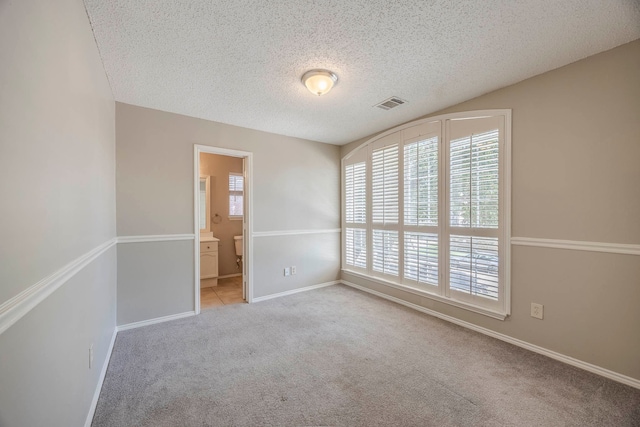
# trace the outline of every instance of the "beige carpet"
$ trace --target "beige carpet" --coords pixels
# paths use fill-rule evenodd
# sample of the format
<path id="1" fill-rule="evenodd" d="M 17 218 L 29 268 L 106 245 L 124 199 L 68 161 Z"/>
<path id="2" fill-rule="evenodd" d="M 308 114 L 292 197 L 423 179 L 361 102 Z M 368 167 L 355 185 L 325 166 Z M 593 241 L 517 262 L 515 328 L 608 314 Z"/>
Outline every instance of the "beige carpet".
<path id="1" fill-rule="evenodd" d="M 338 285 L 254 304 L 240 304 L 211 308 L 199 316 L 119 333 L 92 426 L 487 426 L 640 426 L 640 391 L 344 286 Z"/>

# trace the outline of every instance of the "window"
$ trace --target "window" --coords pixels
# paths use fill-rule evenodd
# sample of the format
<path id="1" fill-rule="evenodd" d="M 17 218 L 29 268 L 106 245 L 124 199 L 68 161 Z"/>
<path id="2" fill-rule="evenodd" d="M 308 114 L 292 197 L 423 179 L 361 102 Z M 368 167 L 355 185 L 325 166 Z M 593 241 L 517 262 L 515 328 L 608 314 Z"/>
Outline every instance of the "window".
<path id="1" fill-rule="evenodd" d="M 406 225 L 437 226 L 438 222 L 438 136 L 429 138 L 404 145 L 404 221 Z"/>
<path id="2" fill-rule="evenodd" d="M 399 213 L 398 168 L 399 164 L 398 145 L 394 140 L 391 145 L 382 147 L 373 151 L 372 156 L 372 188 L 371 192 L 372 202 L 372 270 L 385 275 L 398 276 L 399 272 L 398 264 L 399 258 L 399 242 L 398 233 Z"/>
<path id="3" fill-rule="evenodd" d="M 492 110 L 483 112 L 453 114 L 419 121 L 388 132 L 366 143 L 343 159 L 344 208 L 343 213 L 343 269 L 376 281 L 461 307 L 502 319 L 510 312 L 509 296 L 510 158 L 510 110 Z"/>
<path id="4" fill-rule="evenodd" d="M 404 145 L 404 165 L 403 169 L 404 183 L 404 275 L 405 282 L 419 288 L 432 288 L 438 286 L 438 255 L 439 251 L 438 242 L 440 232 L 438 228 L 439 206 L 439 175 L 439 135 L 420 135 L 416 140 L 406 141 Z"/>
<path id="5" fill-rule="evenodd" d="M 398 224 L 398 145 L 392 147 L 380 149 L 373 152 L 372 159 L 372 219 L 375 224 Z"/>
<path id="6" fill-rule="evenodd" d="M 346 228 L 346 264 L 352 266 L 359 268 L 366 268 L 366 258 L 367 254 L 366 247 L 366 233 L 364 229 L 350 228 Z"/>
<path id="7" fill-rule="evenodd" d="M 243 176 L 240 174 L 229 173 L 229 216 L 232 217 L 241 218 L 243 215 L 243 189 L 244 187 Z"/>
<path id="8" fill-rule="evenodd" d="M 201 232 L 210 232 L 210 176 L 200 176 L 199 183 L 199 227 Z"/>
<path id="9" fill-rule="evenodd" d="M 404 273 L 405 279 L 419 283 L 434 286 L 438 286 L 438 235 L 433 233 L 404 232 Z"/>
<path id="10" fill-rule="evenodd" d="M 345 204 L 345 264 L 356 269 L 365 269 L 367 264 L 367 250 L 366 225 L 367 221 L 366 200 L 366 178 L 367 174 L 365 162 L 357 156 L 354 156 L 351 163 L 347 164 L 344 169 L 344 175 L 343 179 L 347 202 Z"/>

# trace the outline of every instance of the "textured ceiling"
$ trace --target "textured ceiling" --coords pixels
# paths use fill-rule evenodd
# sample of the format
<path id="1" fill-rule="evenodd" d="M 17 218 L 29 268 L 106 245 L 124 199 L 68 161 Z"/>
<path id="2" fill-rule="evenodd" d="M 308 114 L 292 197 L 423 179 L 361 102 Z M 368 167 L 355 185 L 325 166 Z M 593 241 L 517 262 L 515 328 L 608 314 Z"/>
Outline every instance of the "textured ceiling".
<path id="1" fill-rule="evenodd" d="M 336 144 L 345 143 L 625 43 L 640 38 L 640 0 L 394 0 L 349 0 L 333 1 L 311 0 L 84 0 L 105 68 L 117 101 L 270 132 Z M 339 80 L 332 92 L 320 98 L 310 94 L 300 81 L 300 76 L 311 68 L 326 68 L 337 73 Z M 388 112 L 371 106 L 394 95 L 409 102 Z"/>

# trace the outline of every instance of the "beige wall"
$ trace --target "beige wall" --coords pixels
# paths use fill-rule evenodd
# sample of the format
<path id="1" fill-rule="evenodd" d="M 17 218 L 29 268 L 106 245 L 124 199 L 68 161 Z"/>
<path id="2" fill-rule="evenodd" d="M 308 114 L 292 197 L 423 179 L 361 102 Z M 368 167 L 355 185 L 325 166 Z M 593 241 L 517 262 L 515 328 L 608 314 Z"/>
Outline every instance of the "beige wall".
<path id="1" fill-rule="evenodd" d="M 296 230 L 313 228 L 322 229 L 339 227 L 339 175 L 340 149 L 336 146 L 248 129 L 116 102 L 116 132 L 117 232 L 119 236 L 193 233 L 193 145 L 198 144 L 254 152 L 254 208 L 253 231 Z"/>
<path id="2" fill-rule="evenodd" d="M 123 325 L 170 315 L 179 314 L 193 311 L 194 294 L 193 241 L 122 243 L 118 245 L 117 262 L 118 269 L 117 316 L 117 325 Z"/>
<path id="3" fill-rule="evenodd" d="M 0 305 L 91 250 L 115 237 L 115 107 L 82 0 L 53 1 L 0 1 Z M 84 424 L 115 326 L 116 249 L 112 247 L 76 274 L 0 335 L 0 426 L 76 426 Z M 95 368 L 88 368 L 89 347 L 93 343 Z"/>
<path id="4" fill-rule="evenodd" d="M 76 258 L 106 241 L 115 235 L 114 176 L 114 104 L 81 0 L 65 0 L 59 9 L 47 6 L 35 0 L 20 2 L 2 2 L 0 12 L 0 79 L 2 83 L 0 99 L 0 210 L 0 285 L 0 304 Z"/>
<path id="5" fill-rule="evenodd" d="M 640 41 L 639 40 L 455 106 L 434 114 L 497 108 L 512 108 L 512 236 L 640 245 Z M 502 322 L 422 298 L 417 303 L 461 319 L 640 380 L 640 309 L 640 257 L 635 256 L 516 246 L 512 246 L 512 316 Z M 530 318 L 530 302 L 544 303 L 545 320 L 541 321 Z M 345 279 L 391 293 L 386 289 L 344 274 Z M 342 147 L 343 156 L 370 137 Z M 405 300 L 414 298 L 398 290 Z"/>
<path id="6" fill-rule="evenodd" d="M 117 214 L 118 236 L 137 235 L 190 234 L 194 231 L 193 190 L 194 144 L 198 144 L 253 152 L 253 210 L 252 227 L 254 232 L 269 232 L 334 229 L 340 226 L 339 189 L 340 169 L 340 147 L 262 132 L 116 102 Z M 339 240 L 334 232 L 332 241 L 328 242 L 325 234 L 293 235 L 282 243 L 277 236 L 264 236 L 254 239 L 254 296 L 258 297 L 338 279 L 339 275 Z M 182 299 L 162 297 L 180 288 L 179 294 L 193 296 L 193 275 L 157 281 L 153 285 L 155 291 L 145 296 L 142 290 L 150 282 L 139 277 L 156 277 L 156 273 L 144 272 L 151 264 L 162 270 L 167 266 L 155 262 L 141 247 L 136 253 L 136 262 L 126 262 L 118 256 L 118 307 L 130 307 L 118 313 L 119 324 L 125 319 L 145 320 L 152 317 L 183 312 Z M 193 268 L 193 251 L 178 242 L 166 242 L 168 250 L 188 268 Z M 282 277 L 282 268 L 294 265 L 298 267 L 296 276 Z M 310 247 L 304 255 L 294 250 L 302 241 Z"/>
<path id="7" fill-rule="evenodd" d="M 63 427 L 84 425 L 98 382 L 100 373 L 108 355 L 109 346 L 115 327 L 116 250 L 114 246 L 73 276 L 62 286 L 40 303 L 16 323 L 0 335 L 0 427 L 40 426 Z M 94 359 L 93 369 L 88 369 L 89 347 L 93 343 Z"/>
<path id="8" fill-rule="evenodd" d="M 260 255 L 255 258 L 254 270 L 271 279 L 261 281 L 256 298 L 293 290 L 307 286 L 335 281 L 339 278 L 334 266 L 339 266 L 340 260 L 339 252 L 340 238 L 340 233 L 327 233 L 325 234 L 289 235 L 254 238 L 254 251 Z M 283 266 L 296 266 L 297 274 L 287 277 L 283 276 Z M 314 280 L 309 280 L 310 276 Z"/>
<path id="9" fill-rule="evenodd" d="M 211 195 L 210 200 L 211 218 L 217 213 L 220 217 L 220 222 L 216 224 L 209 220 L 214 237 L 220 239 L 219 246 L 219 276 L 240 274 L 242 270 L 236 263 L 237 258 L 235 252 L 234 236 L 242 235 L 242 219 L 229 219 L 229 173 L 243 174 L 243 159 L 241 158 L 204 153 L 200 153 L 200 176 L 210 176 Z"/>

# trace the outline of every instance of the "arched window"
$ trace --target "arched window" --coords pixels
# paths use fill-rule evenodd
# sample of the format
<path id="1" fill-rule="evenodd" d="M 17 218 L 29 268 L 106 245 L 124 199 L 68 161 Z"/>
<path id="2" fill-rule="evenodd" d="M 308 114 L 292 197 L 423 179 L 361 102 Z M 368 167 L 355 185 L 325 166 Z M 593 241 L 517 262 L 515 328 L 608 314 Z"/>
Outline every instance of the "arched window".
<path id="1" fill-rule="evenodd" d="M 510 110 L 492 110 L 451 114 L 419 120 L 388 131 L 368 141 L 343 158 L 343 270 L 377 282 L 502 319 L 510 313 L 509 276 L 510 201 Z"/>

